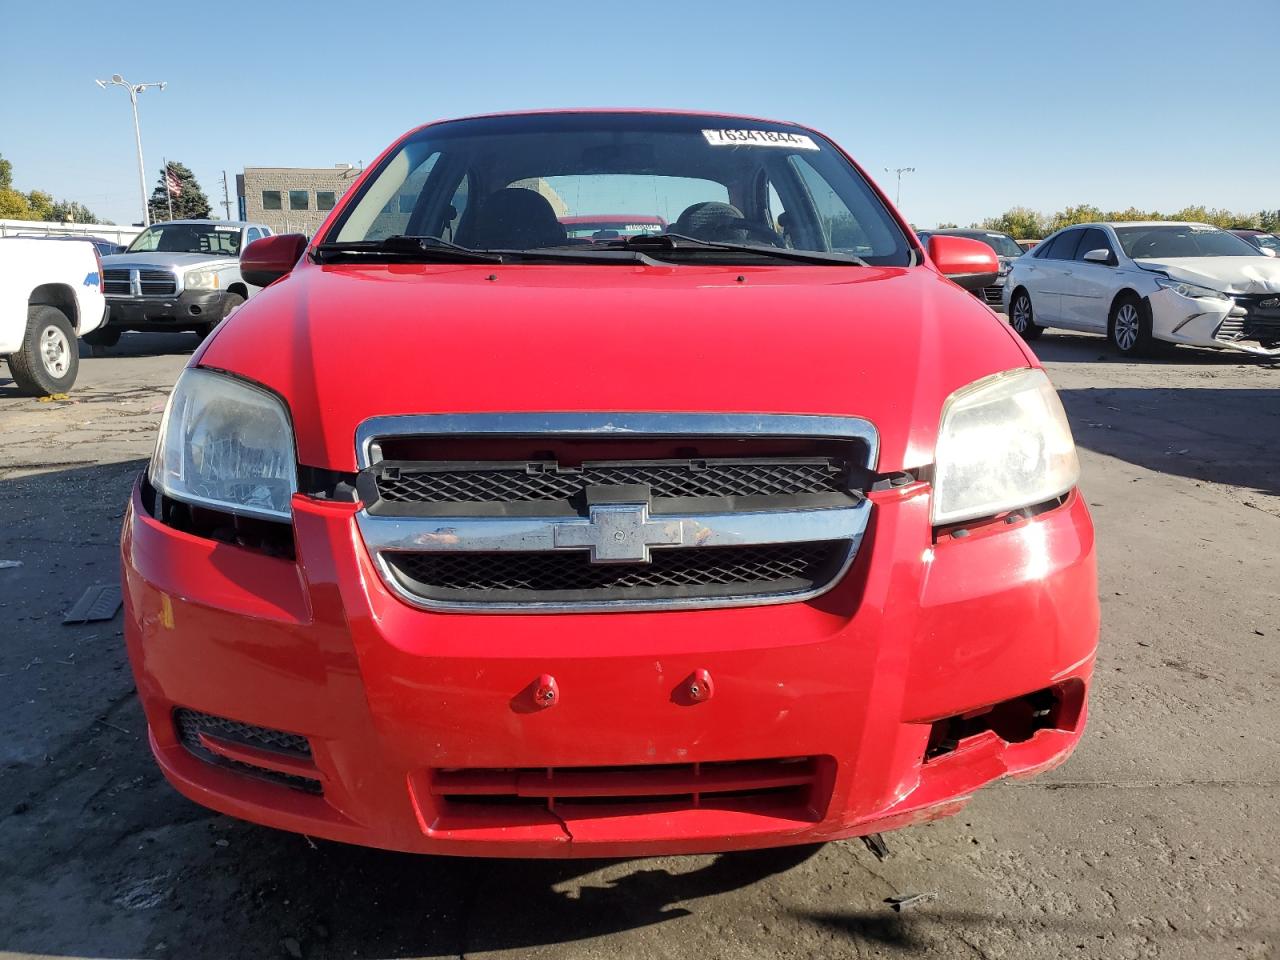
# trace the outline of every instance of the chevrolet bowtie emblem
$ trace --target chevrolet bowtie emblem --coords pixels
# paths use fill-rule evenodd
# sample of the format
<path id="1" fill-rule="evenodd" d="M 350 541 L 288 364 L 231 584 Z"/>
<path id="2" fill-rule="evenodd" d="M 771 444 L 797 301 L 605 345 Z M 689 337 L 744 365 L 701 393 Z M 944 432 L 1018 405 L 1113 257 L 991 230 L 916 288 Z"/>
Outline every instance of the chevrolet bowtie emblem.
<path id="1" fill-rule="evenodd" d="M 683 541 L 683 520 L 655 520 L 650 518 L 647 503 L 593 504 L 589 510 L 589 523 L 558 525 L 554 531 L 554 547 L 559 548 L 590 548 L 590 563 L 647 563 L 651 561 L 650 547 L 665 545 L 680 545 Z"/>

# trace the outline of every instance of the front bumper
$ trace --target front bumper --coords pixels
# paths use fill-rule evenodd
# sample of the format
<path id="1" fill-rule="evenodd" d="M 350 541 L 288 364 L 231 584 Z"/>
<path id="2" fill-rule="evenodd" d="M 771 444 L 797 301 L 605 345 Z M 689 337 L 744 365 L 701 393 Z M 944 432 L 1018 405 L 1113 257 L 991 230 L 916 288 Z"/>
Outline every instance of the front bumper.
<path id="1" fill-rule="evenodd" d="M 1007 274 L 1001 274 L 994 284 L 972 291 L 973 295 L 984 303 L 994 311 L 1003 313 L 1007 311 L 1004 299 L 1004 291 Z"/>
<path id="2" fill-rule="evenodd" d="M 174 297 L 132 297 L 112 296 L 107 298 L 108 312 L 107 326 L 114 329 L 148 330 L 187 329 L 197 326 L 219 322 L 225 315 L 227 308 L 226 299 L 222 290 L 204 291 L 185 290 Z"/>
<path id="3" fill-rule="evenodd" d="M 1170 289 L 1161 288 L 1148 297 L 1152 316 L 1152 332 L 1156 339 L 1204 347 L 1235 350 L 1262 356 L 1280 356 L 1280 327 L 1253 322 L 1247 311 L 1230 301 L 1186 297 Z M 1275 342 L 1274 346 L 1263 345 Z"/>
<path id="4" fill-rule="evenodd" d="M 155 755 L 171 784 L 194 801 L 253 822 L 331 839 L 403 851 L 500 856 L 623 856 L 714 851 L 831 840 L 899 827 L 957 812 L 983 784 L 1007 775 L 1030 775 L 1063 761 L 1081 736 L 1098 629 L 1093 530 L 1080 496 L 1034 518 L 977 529 L 967 538 L 932 537 L 928 486 L 917 483 L 873 495 L 872 519 L 854 566 L 835 589 L 809 602 L 732 609 L 541 616 L 460 614 L 415 610 L 391 595 L 381 581 L 355 527 L 355 506 L 294 497 L 296 563 L 178 532 L 150 517 L 136 488 L 122 535 L 127 644 Z M 733 795 L 704 800 L 659 795 L 577 802 L 487 804 L 441 799 L 438 782 L 501 778 L 512 768 L 560 771 L 594 768 L 591 778 L 697 775 L 701 764 L 808 757 L 815 775 L 803 804 L 755 803 Z M 280 767 L 267 753 L 237 753 L 250 767 L 206 762 L 180 740 L 173 719 L 177 710 L 193 710 L 308 738 L 313 793 L 251 775 L 254 764 Z M 1059 724 L 1010 743 L 990 729 L 925 762 L 938 721 L 1057 685 L 1074 702 Z M 551 677 L 558 691 L 553 706 L 539 710 L 535 691 Z M 688 697 L 690 677 L 714 681 L 701 699 Z"/>

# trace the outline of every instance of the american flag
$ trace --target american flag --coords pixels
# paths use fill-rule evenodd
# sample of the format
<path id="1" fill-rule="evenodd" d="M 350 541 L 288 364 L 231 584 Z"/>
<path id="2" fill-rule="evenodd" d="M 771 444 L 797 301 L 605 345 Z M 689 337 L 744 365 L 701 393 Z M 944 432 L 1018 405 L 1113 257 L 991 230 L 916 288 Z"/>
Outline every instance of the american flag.
<path id="1" fill-rule="evenodd" d="M 182 186 L 181 182 L 171 168 L 166 168 L 165 176 L 167 189 L 170 195 L 175 197 L 181 195 Z"/>

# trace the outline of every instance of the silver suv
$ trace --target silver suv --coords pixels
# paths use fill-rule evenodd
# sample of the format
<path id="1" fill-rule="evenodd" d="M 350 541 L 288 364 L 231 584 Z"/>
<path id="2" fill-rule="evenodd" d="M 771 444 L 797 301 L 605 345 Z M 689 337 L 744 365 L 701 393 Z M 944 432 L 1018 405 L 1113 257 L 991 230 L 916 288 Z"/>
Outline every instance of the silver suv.
<path id="1" fill-rule="evenodd" d="M 265 225 L 239 221 L 177 220 L 153 224 L 136 237 L 124 253 L 103 257 L 103 285 L 109 311 L 108 324 L 84 339 L 98 346 L 113 346 L 124 330 L 192 330 L 204 338 L 222 318 L 260 289 L 242 279 L 238 258 L 244 246 L 273 232 Z"/>

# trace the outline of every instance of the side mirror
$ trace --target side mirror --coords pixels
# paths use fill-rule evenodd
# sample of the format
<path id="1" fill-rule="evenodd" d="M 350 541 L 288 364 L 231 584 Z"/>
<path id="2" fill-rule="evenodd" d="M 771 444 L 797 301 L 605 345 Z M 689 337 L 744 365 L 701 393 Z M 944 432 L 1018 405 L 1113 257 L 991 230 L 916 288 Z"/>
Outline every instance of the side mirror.
<path id="1" fill-rule="evenodd" d="M 289 274 L 301 258 L 307 247 L 307 238 L 301 234 L 285 234 L 265 237 L 248 244 L 240 254 L 240 272 L 245 281 L 254 286 L 265 286 Z"/>
<path id="2" fill-rule="evenodd" d="M 1086 252 L 1083 256 L 1083 260 L 1087 262 L 1111 266 L 1116 265 L 1117 262 L 1112 252 L 1105 248 L 1098 248 Z"/>
<path id="3" fill-rule="evenodd" d="M 981 241 L 963 237 L 946 235 L 932 235 L 928 242 L 928 253 L 935 267 L 943 274 L 963 288 L 971 292 L 995 284 L 999 271 L 999 261 L 993 249 Z"/>
<path id="4" fill-rule="evenodd" d="M 1259 248 L 1261 252 L 1264 256 L 1275 258 L 1277 255 L 1274 249 L 1267 247 Z"/>

